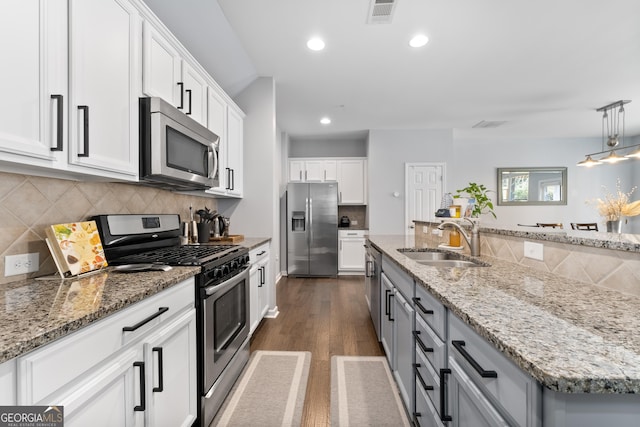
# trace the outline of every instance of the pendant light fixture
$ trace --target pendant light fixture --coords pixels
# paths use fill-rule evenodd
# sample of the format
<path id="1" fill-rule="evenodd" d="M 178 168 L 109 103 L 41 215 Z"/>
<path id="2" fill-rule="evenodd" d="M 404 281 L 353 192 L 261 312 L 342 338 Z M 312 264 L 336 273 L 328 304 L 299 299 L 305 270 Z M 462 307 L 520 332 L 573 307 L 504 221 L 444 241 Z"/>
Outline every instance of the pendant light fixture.
<path id="1" fill-rule="evenodd" d="M 591 153 L 586 155 L 584 160 L 577 163 L 578 166 L 582 166 L 589 167 L 605 163 L 614 164 L 632 158 L 640 158 L 640 144 L 624 147 L 625 113 L 624 105 L 632 101 L 629 100 L 621 100 L 597 109 L 598 112 L 603 112 L 602 121 L 602 151 L 595 153 Z M 619 155 L 616 151 L 622 151 L 633 147 L 638 147 L 635 151 L 623 156 Z M 592 157 L 597 155 L 604 155 L 600 159 Z M 605 141 L 609 149 L 605 150 Z"/>

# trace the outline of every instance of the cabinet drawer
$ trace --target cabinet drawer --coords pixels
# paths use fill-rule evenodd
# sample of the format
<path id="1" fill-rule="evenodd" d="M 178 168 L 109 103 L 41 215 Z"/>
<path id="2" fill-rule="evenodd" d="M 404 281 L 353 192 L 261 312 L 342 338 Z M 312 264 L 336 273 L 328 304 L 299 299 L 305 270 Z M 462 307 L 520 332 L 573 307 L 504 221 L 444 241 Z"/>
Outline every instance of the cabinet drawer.
<path id="1" fill-rule="evenodd" d="M 446 308 L 437 300 L 423 287 L 417 283 L 414 301 L 416 307 L 416 311 L 433 330 L 442 341 L 447 341 L 446 316 Z"/>
<path id="2" fill-rule="evenodd" d="M 520 369 L 514 363 L 481 337 L 460 319 L 454 315 L 450 313 L 450 329 L 449 356 L 457 362 L 478 387 L 507 418 L 512 418 L 519 426 L 530 426 L 537 425 L 537 415 L 540 403 L 540 386 L 535 380 Z M 490 377 L 491 373 L 485 373 L 484 377 L 477 371 L 481 369 L 495 373 L 495 377 Z M 477 363 L 477 369 L 473 367 L 473 363 Z"/>
<path id="3" fill-rule="evenodd" d="M 446 344 L 438 338 L 434 331 L 430 328 L 420 316 L 416 316 L 416 350 L 422 352 L 433 367 L 436 370 L 446 367 L 447 354 L 446 353 Z"/>
<path id="4" fill-rule="evenodd" d="M 95 367 L 100 362 L 127 344 L 136 340 L 163 321 L 170 318 L 187 308 L 194 307 L 195 290 L 194 279 L 189 279 L 183 282 L 100 320 L 84 328 L 23 356 L 18 359 L 18 403 L 23 405 L 56 403 L 43 401 L 47 396 L 74 380 L 78 376 Z M 160 314 L 132 331 L 122 331 L 126 327 L 134 327 L 158 313 Z"/>
<path id="5" fill-rule="evenodd" d="M 382 270 L 394 285 L 403 295 L 409 302 L 413 296 L 414 290 L 414 280 L 411 278 L 397 266 L 394 263 L 383 257 L 382 262 Z"/>
<path id="6" fill-rule="evenodd" d="M 440 393 L 440 381 L 438 373 L 440 369 L 436 370 L 426 358 L 424 353 L 417 349 L 416 354 L 416 395 L 418 390 L 419 390 L 429 397 L 430 400 L 438 412 L 441 404 Z"/>
<path id="7" fill-rule="evenodd" d="M 263 259 L 269 257 L 269 242 L 259 246 L 253 249 L 249 252 L 250 262 L 253 265 L 260 262 Z"/>
<path id="8" fill-rule="evenodd" d="M 414 420 L 416 425 L 420 427 L 443 427 L 443 424 L 440 419 L 437 411 L 433 404 L 422 388 L 420 383 L 416 380 L 416 411 L 414 414 Z"/>

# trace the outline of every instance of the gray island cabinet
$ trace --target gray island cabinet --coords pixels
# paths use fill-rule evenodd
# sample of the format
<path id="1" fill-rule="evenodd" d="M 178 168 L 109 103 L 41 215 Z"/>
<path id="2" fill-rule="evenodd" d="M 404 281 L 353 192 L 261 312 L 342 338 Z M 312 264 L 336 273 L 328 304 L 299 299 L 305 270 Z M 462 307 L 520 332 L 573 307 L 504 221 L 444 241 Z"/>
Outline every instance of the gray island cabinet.
<path id="1" fill-rule="evenodd" d="M 412 342 L 400 344 L 399 336 L 407 336 L 408 320 L 395 330 L 395 346 L 391 355 L 401 390 L 408 390 L 406 375 L 399 374 L 398 357 L 408 349 L 399 347 L 410 345 L 413 356 L 413 395 L 402 397 L 417 426 L 604 426 L 640 426 L 640 322 L 636 314 L 640 312 L 640 298 L 561 277 L 484 255 L 474 258 L 491 266 L 466 268 L 427 266 L 413 260 L 397 249 L 415 250 L 405 236 L 369 236 L 369 242 L 383 254 L 382 273 L 395 288 L 382 287 L 382 318 L 387 313 L 396 313 L 389 306 L 398 295 L 409 301 L 407 312 L 414 311 Z M 462 257 L 474 260 L 463 253 Z"/>

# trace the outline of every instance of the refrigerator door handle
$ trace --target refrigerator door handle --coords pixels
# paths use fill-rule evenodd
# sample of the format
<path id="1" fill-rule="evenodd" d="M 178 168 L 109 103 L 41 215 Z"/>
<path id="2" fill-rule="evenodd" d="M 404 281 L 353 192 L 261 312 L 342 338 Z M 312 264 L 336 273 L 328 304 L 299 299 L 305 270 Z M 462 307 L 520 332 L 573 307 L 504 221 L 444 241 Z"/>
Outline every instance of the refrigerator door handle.
<path id="1" fill-rule="evenodd" d="M 308 205 L 309 233 L 310 244 L 312 244 L 314 240 L 313 231 L 313 198 L 310 197 L 306 200 L 308 201 Z"/>

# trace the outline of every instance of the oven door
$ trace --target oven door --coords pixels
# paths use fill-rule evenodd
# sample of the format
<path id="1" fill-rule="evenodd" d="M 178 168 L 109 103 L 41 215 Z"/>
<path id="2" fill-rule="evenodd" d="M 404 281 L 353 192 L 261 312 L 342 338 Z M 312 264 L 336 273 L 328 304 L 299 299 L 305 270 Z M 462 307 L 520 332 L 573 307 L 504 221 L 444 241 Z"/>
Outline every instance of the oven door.
<path id="1" fill-rule="evenodd" d="M 220 284 L 201 288 L 203 325 L 203 345 L 204 393 L 208 391 L 246 339 L 249 332 L 249 317 L 250 313 L 249 300 L 249 268 L 247 267 L 240 273 Z"/>

